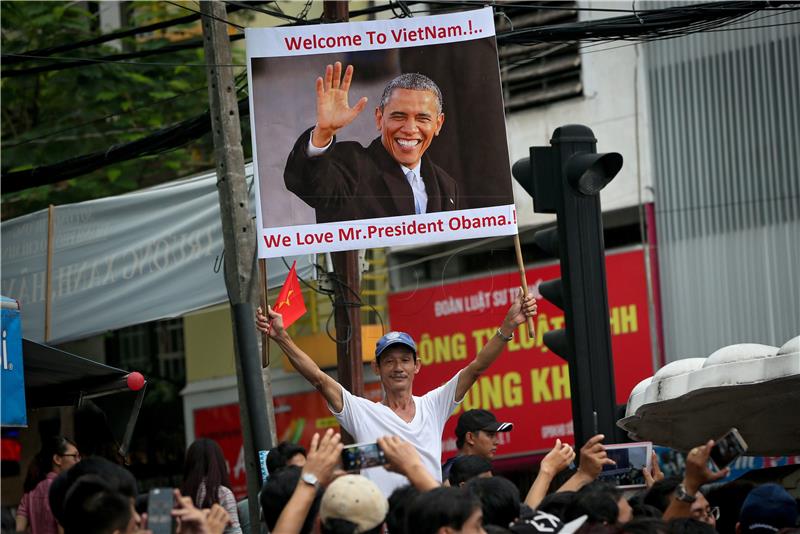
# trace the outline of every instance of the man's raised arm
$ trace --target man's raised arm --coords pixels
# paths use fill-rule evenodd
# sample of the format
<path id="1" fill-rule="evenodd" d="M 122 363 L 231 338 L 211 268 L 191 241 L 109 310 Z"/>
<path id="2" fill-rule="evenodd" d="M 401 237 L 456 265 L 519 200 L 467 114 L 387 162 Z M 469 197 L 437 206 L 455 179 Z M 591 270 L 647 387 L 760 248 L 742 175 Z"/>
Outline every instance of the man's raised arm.
<path id="1" fill-rule="evenodd" d="M 474 359 L 460 374 L 456 392 L 455 400 L 460 401 L 480 376 L 497 358 L 505 348 L 507 342 L 517 330 L 518 326 L 526 322 L 528 317 L 535 316 L 537 307 L 535 298 L 531 295 L 524 297 L 521 290 L 518 298 L 511 306 L 498 331 L 498 335 L 492 336 Z"/>
<path id="2" fill-rule="evenodd" d="M 320 369 L 316 362 L 296 345 L 284 328 L 281 314 L 275 312 L 268 306 L 269 319 L 264 315 L 261 308 L 257 309 L 256 320 L 256 325 L 259 330 L 266 333 L 278 344 L 289 359 L 293 367 L 316 389 L 320 392 L 328 403 L 337 413 L 342 411 L 344 404 L 341 385 Z"/>
<path id="3" fill-rule="evenodd" d="M 339 61 L 332 65 L 327 65 L 324 77 L 316 78 L 316 108 L 317 122 L 311 136 L 311 142 L 314 147 L 323 148 L 327 146 L 339 130 L 351 123 L 366 106 L 367 98 L 363 97 L 351 108 L 348 101 L 348 94 L 353 74 L 353 65 L 348 65 L 342 77 L 342 65 Z"/>

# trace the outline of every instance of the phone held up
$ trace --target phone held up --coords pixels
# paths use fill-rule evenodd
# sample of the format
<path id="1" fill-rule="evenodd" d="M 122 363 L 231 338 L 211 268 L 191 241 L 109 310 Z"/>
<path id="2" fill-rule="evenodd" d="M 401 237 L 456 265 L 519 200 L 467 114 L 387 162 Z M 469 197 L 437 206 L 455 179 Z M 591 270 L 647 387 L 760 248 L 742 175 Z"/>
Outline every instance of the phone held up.
<path id="1" fill-rule="evenodd" d="M 614 444 L 604 445 L 608 458 L 615 460 L 615 465 L 604 465 L 598 479 L 613 483 L 617 488 L 625 489 L 641 488 L 647 486 L 644 478 L 643 469 L 651 467 L 652 449 L 652 442 L 638 442 L 634 443 Z"/>
<path id="2" fill-rule="evenodd" d="M 343 469 L 348 472 L 373 467 L 385 465 L 387 461 L 383 452 L 380 448 L 377 443 L 361 443 L 348 446 L 343 448 L 341 454 Z"/>
<path id="3" fill-rule="evenodd" d="M 748 447 L 738 430 L 735 427 L 730 429 L 727 433 L 716 441 L 710 452 L 710 458 L 715 467 L 719 470 L 723 469 L 733 462 L 737 458 L 745 453 Z"/>
<path id="4" fill-rule="evenodd" d="M 147 523 L 148 529 L 154 534 L 173 534 L 175 531 L 175 526 L 174 519 L 171 513 L 174 506 L 174 493 L 172 488 L 154 488 L 149 491 L 148 498 L 147 515 L 148 513 Z"/>

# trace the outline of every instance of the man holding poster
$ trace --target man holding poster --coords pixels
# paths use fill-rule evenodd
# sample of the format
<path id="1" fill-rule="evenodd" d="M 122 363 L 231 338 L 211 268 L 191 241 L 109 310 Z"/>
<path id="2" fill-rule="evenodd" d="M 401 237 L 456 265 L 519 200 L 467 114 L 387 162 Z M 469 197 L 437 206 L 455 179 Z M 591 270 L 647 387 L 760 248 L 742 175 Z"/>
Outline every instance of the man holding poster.
<path id="1" fill-rule="evenodd" d="M 379 376 L 385 395 L 381 402 L 374 402 L 353 395 L 327 374 L 305 353 L 295 344 L 284 328 L 282 315 L 269 308 L 267 317 L 259 310 L 257 316 L 257 327 L 275 340 L 289 359 L 294 368 L 322 394 L 339 423 L 358 443 L 372 443 L 386 436 L 395 435 L 413 444 L 419 453 L 426 470 L 438 481 L 442 480 L 441 464 L 442 434 L 446 421 L 476 381 L 498 357 L 519 326 L 536 314 L 536 302 L 532 295 L 523 297 L 521 291 L 519 298 L 512 304 L 496 333 L 469 364 L 457 372 L 444 384 L 421 396 L 414 396 L 412 389 L 415 375 L 420 372 L 421 363 L 417 356 L 416 344 L 408 334 L 401 332 L 389 332 L 377 342 L 373 370 Z M 363 474 L 374 481 L 387 497 L 397 488 L 408 483 L 405 477 L 388 471 L 381 466 L 365 470 Z"/>
<path id="2" fill-rule="evenodd" d="M 457 183 L 450 175 L 423 155 L 443 126 L 444 116 L 441 90 L 429 77 L 418 73 L 401 74 L 388 83 L 375 110 L 375 122 L 380 135 L 366 148 L 356 141 L 335 142 L 337 132 L 349 125 L 365 108 L 368 99 L 364 96 L 351 109 L 348 94 L 354 71 L 353 65 L 348 65 L 342 78 L 342 63 L 326 66 L 325 76 L 316 79 L 316 124 L 299 137 L 288 159 L 284 174 L 286 188 L 316 210 L 316 221 L 320 223 L 459 210 Z"/>

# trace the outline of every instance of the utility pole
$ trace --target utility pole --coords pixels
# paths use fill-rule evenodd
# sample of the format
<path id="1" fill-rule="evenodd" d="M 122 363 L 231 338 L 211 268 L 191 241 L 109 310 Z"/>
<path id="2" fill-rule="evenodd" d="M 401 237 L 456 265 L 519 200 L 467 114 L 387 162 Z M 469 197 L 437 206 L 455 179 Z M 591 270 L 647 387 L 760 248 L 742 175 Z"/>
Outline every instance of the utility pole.
<path id="1" fill-rule="evenodd" d="M 246 182 L 239 113 L 230 46 L 226 23 L 227 15 L 224 2 L 204 1 L 200 5 L 203 18 L 204 47 L 209 89 L 209 98 L 224 245 L 225 282 L 231 304 L 237 380 L 246 468 L 250 523 L 258 531 L 260 509 L 258 495 L 262 483 L 260 455 L 265 454 L 273 445 L 270 429 L 274 429 L 274 416 L 271 392 L 265 392 L 254 322 L 254 306 L 257 284 L 255 246 L 255 225 L 250 215 L 248 187 Z"/>
<path id="2" fill-rule="evenodd" d="M 335 285 L 334 315 L 337 343 L 337 361 L 338 379 L 342 386 L 353 394 L 359 396 L 364 396 L 361 332 L 361 310 L 357 303 L 360 302 L 360 268 L 357 251 L 333 252 L 332 257 L 336 279 Z M 349 1 L 323 0 L 323 21 L 328 22 L 345 22 L 349 20 Z M 344 443 L 353 443 L 352 437 L 343 431 Z"/>

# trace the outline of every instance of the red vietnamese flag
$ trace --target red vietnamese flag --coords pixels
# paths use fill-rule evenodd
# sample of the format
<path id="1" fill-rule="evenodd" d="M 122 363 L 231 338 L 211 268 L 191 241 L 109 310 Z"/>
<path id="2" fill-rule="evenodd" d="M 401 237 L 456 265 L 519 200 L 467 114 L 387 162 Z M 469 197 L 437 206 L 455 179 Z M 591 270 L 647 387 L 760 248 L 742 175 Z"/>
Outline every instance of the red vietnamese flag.
<path id="1" fill-rule="evenodd" d="M 276 302 L 273 308 L 274 311 L 282 315 L 284 328 L 287 328 L 303 315 L 306 313 L 306 308 L 296 273 L 296 260 L 293 264 L 281 289 Z"/>

